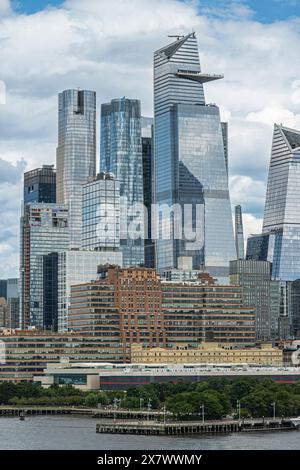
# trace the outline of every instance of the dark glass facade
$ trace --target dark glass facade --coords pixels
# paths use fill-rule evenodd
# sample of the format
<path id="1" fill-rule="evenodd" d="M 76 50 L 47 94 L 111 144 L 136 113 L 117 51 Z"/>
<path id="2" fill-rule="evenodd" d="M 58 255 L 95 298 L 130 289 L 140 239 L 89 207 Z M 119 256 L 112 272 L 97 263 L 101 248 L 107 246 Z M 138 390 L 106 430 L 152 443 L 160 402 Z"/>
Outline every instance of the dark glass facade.
<path id="1" fill-rule="evenodd" d="M 247 244 L 246 259 L 249 260 L 265 261 L 269 261 L 273 259 L 272 253 L 270 253 L 269 248 L 270 240 L 270 236 L 269 232 L 264 234 L 252 235 L 247 239 Z"/>
<path id="2" fill-rule="evenodd" d="M 23 195 L 24 204 L 31 202 L 32 203 L 56 203 L 56 172 L 53 166 L 49 165 L 45 165 L 41 168 L 35 169 L 24 174 L 24 197 Z"/>
<path id="3" fill-rule="evenodd" d="M 291 323 L 292 333 L 295 338 L 300 338 L 300 279 L 296 280 L 291 283 Z"/>
<path id="4" fill-rule="evenodd" d="M 224 152 L 227 130 L 221 126 L 219 108 L 214 105 L 205 105 L 203 83 L 222 78 L 222 76 L 210 75 L 201 73 L 196 35 L 192 33 L 159 50 L 154 53 L 155 160 L 155 202 L 160 206 L 157 220 L 162 229 L 163 235 L 158 232 L 157 249 L 157 267 L 159 271 L 176 267 L 179 256 L 193 256 L 193 270 L 205 266 L 207 270 L 217 278 L 229 278 L 229 261 L 235 258 L 235 251 L 232 218 L 228 186 L 227 157 Z M 163 212 L 166 208 L 170 209 L 168 215 Z M 177 214 L 171 209 L 176 205 Z M 177 218 L 180 211 L 181 219 Z"/>
<path id="5" fill-rule="evenodd" d="M 7 280 L 0 280 L 0 298 L 8 299 L 7 298 Z"/>
<path id="6" fill-rule="evenodd" d="M 143 167 L 143 177 L 144 205 L 147 209 L 147 212 L 145 216 L 145 240 L 144 245 L 145 267 L 150 268 L 155 268 L 155 244 L 151 237 L 152 237 L 152 231 L 151 208 L 154 201 L 153 160 L 153 118 L 142 118 L 142 145 Z"/>
<path id="7" fill-rule="evenodd" d="M 58 328 L 58 253 L 54 252 L 44 256 L 43 259 L 43 329 L 57 332 Z"/>

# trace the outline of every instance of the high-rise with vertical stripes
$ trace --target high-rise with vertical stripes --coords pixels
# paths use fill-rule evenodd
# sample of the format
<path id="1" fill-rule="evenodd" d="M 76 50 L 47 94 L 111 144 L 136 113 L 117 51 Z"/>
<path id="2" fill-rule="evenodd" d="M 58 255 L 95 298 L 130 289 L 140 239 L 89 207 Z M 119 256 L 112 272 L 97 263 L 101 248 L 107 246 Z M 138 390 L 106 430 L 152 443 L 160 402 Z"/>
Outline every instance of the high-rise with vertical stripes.
<path id="1" fill-rule="evenodd" d="M 56 199 L 58 204 L 68 204 L 69 214 L 70 246 L 73 248 L 80 248 L 81 244 L 82 212 L 82 185 L 88 182 L 89 178 L 95 177 L 96 173 L 96 95 L 95 91 L 70 89 L 66 90 L 59 94 L 58 133 L 57 164 L 57 174 Z"/>
<path id="2" fill-rule="evenodd" d="M 281 125 L 275 124 L 274 129 L 271 157 L 268 180 L 263 226 L 263 233 L 272 235 L 274 239 L 274 243 L 272 257 L 272 278 L 285 281 L 293 281 L 299 278 L 300 274 L 300 208 L 299 204 L 300 198 L 300 131 L 290 129 Z"/>

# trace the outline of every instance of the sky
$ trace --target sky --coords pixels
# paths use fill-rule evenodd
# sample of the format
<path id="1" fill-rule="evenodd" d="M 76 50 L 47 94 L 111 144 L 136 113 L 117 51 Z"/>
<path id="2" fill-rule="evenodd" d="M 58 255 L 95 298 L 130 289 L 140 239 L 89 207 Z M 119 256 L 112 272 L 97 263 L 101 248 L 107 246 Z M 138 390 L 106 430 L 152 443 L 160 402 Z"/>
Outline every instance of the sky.
<path id="1" fill-rule="evenodd" d="M 55 163 L 57 136 L 57 94 L 64 89 L 77 87 L 96 90 L 98 103 L 98 120 L 100 104 L 114 98 L 124 96 L 141 99 L 143 116 L 151 116 L 153 112 L 152 52 L 168 43 L 168 34 L 185 34 L 195 30 L 198 40 L 201 64 L 203 72 L 224 74 L 225 79 L 205 85 L 206 102 L 219 104 L 222 119 L 229 122 L 229 163 L 231 203 L 242 205 L 246 235 L 259 232 L 261 228 L 273 127 L 275 122 L 300 130 L 300 0 L 123 0 L 13 0 L 0 0 L 0 278 L 18 276 L 19 252 L 19 221 L 21 206 L 23 172 L 47 164 Z"/>

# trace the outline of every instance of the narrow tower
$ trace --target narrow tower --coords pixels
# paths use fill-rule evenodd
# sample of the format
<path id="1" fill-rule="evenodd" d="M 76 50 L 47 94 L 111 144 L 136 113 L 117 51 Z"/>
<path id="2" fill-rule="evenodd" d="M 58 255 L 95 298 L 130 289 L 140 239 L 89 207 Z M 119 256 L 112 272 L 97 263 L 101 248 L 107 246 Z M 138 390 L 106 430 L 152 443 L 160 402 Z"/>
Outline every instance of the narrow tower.
<path id="1" fill-rule="evenodd" d="M 244 250 L 244 235 L 243 226 L 242 213 L 242 209 L 240 205 L 236 205 L 238 206 L 235 206 L 235 237 L 236 253 L 237 259 L 244 259 L 245 255 Z"/>

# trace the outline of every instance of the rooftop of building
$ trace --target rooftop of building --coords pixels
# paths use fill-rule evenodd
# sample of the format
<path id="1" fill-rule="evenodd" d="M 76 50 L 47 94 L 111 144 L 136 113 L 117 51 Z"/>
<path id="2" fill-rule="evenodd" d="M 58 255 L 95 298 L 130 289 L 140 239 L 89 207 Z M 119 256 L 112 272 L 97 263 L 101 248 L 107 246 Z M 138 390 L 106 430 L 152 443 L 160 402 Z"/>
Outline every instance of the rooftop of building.
<path id="1" fill-rule="evenodd" d="M 53 165 L 47 165 L 45 164 L 41 167 L 37 168 L 24 172 L 24 176 L 30 176 L 31 174 L 34 175 L 44 170 L 48 170 L 52 172 L 56 172 L 55 166 Z"/>
<path id="2" fill-rule="evenodd" d="M 171 348 L 161 348 L 157 347 L 151 348 L 150 351 L 171 351 L 184 351 L 188 350 L 192 351 L 203 350 L 203 351 L 208 350 L 216 350 L 214 351 L 223 350 L 248 351 L 253 351 L 258 350 L 260 351 L 273 349 L 280 350 L 280 348 L 273 348 L 272 342 L 267 342 L 258 344 L 251 346 L 246 347 L 246 346 L 241 347 L 241 346 L 234 343 L 224 343 L 212 342 L 206 341 L 199 344 L 197 348 L 192 348 L 187 345 L 181 345 L 183 344 L 175 345 Z M 142 345 L 136 343 L 132 345 L 132 349 L 137 350 L 149 351 L 149 349 L 144 348 Z"/>
<path id="3" fill-rule="evenodd" d="M 263 365 L 242 363 L 238 364 L 234 363 L 233 364 L 227 363 L 221 364 L 190 363 L 186 364 L 148 363 L 144 364 L 142 363 L 130 364 L 118 363 L 96 362 L 74 362 L 70 363 L 66 361 L 64 362 L 47 364 L 47 369 L 43 372 L 48 373 L 55 373 L 59 374 L 63 370 L 65 374 L 68 369 L 74 374 L 76 370 L 88 373 L 98 373 L 104 375 L 117 375 L 134 373 L 134 375 L 153 375 L 157 374 L 166 375 L 170 375 L 174 374 L 179 375 L 196 375 L 198 374 L 210 376 L 218 375 L 222 376 L 231 375 L 285 375 L 292 374 L 300 376 L 300 367 L 276 366 L 267 366 Z"/>

